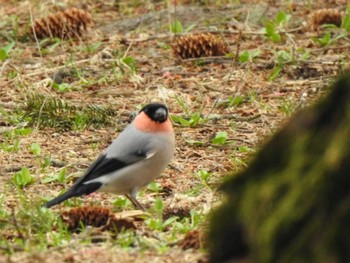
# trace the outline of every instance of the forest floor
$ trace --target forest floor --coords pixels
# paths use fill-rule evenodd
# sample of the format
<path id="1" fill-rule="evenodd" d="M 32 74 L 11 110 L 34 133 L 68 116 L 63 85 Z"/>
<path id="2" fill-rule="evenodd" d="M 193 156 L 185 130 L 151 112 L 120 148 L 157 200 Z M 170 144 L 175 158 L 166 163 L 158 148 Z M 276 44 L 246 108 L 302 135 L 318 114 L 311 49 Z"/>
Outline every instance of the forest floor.
<path id="1" fill-rule="evenodd" d="M 350 12 L 345 1 L 98 1 L 8 1 L 0 0 L 0 165 L 0 262 L 206 262 L 205 236 L 211 211 L 224 198 L 217 189 L 222 181 L 249 165 L 249 161 L 263 144 L 295 111 L 312 103 L 325 93 L 329 84 L 348 67 L 350 54 Z M 149 208 L 145 213 L 137 212 L 125 197 L 100 192 L 83 198 L 75 198 L 49 210 L 41 207 L 44 202 L 56 196 L 71 185 L 130 121 L 132 115 L 144 105 L 153 101 L 164 102 L 169 107 L 176 135 L 176 154 L 170 165 L 157 180 L 139 193 L 138 199 Z M 94 24 L 78 39 L 34 39 L 27 36 L 33 20 L 71 7 L 86 9 L 92 16 Z M 229 54 L 223 56 L 182 59 L 174 56 L 172 49 L 173 38 L 183 35 L 209 32 L 229 47 Z M 71 230 L 61 216 L 64 211 L 86 206 L 106 207 L 117 218 L 124 218 L 132 227 L 122 230 L 111 228 L 81 226 L 78 230 Z M 337 26 L 322 26 L 322 14 L 314 14 L 320 8 L 337 8 L 327 14 Z"/>

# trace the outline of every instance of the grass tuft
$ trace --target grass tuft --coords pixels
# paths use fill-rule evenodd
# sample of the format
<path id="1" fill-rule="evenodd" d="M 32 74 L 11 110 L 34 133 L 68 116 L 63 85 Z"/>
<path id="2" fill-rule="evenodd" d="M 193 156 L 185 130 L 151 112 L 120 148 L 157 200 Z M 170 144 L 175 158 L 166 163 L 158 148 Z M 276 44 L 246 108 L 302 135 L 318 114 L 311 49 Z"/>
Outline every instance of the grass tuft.
<path id="1" fill-rule="evenodd" d="M 69 104 L 66 100 L 56 97 L 35 93 L 30 94 L 24 103 L 22 119 L 26 120 L 29 125 L 40 127 L 38 128 L 49 127 L 59 130 L 79 130 L 87 128 L 91 126 L 96 127 L 107 126 L 112 124 L 113 118 L 112 118 L 115 114 L 113 109 L 97 105 L 79 106 Z"/>

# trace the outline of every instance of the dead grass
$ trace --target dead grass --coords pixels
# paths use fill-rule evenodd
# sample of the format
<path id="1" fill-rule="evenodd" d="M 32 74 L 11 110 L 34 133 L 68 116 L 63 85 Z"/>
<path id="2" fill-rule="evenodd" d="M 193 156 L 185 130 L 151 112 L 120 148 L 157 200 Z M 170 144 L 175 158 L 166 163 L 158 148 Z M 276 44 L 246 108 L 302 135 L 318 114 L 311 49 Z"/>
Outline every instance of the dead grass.
<path id="1" fill-rule="evenodd" d="M 17 40 L 8 60 L 0 63 L 0 130 L 2 135 L 19 127 L 21 121 L 9 121 L 29 93 L 33 91 L 57 96 L 79 106 L 94 104 L 111 107 L 117 113 L 115 125 L 76 131 L 59 132 L 51 128 L 39 129 L 33 127 L 30 136 L 16 136 L 20 140 L 19 151 L 9 152 L 0 149 L 1 175 L 0 185 L 7 197 L 1 205 L 5 211 L 19 204 L 16 188 L 11 184 L 13 175 L 23 167 L 29 168 L 36 181 L 24 189 L 25 197 L 35 202 L 41 202 L 43 198 L 55 196 L 65 187 L 60 183 L 43 184 L 42 179 L 52 173 L 58 173 L 63 165 L 73 176 L 79 176 L 96 157 L 127 124 L 131 114 L 141 105 L 153 101 L 167 102 L 172 115 L 185 116 L 185 112 L 176 99 L 180 98 L 192 113 L 199 112 L 209 120 L 193 128 L 174 124 L 177 140 L 176 155 L 169 168 L 157 182 L 171 192 L 163 195 L 164 207 L 177 211 L 193 209 L 207 213 L 221 197 L 214 189 L 229 174 L 245 167 L 248 160 L 260 146 L 294 111 L 311 103 L 322 94 L 323 88 L 348 66 L 350 44 L 348 36 L 322 48 L 311 39 L 321 36 L 323 32 L 312 32 L 305 27 L 310 11 L 331 1 L 312 1 L 309 5 L 296 3 L 285 5 L 275 3 L 267 5 L 259 1 L 254 5 L 242 0 L 240 4 L 220 4 L 200 5 L 190 1 L 180 1 L 175 11 L 169 12 L 167 4 L 157 1 L 147 1 L 147 4 L 134 5 L 122 0 L 119 9 L 110 1 L 86 1 L 82 4 L 75 1 L 62 1 L 55 7 L 51 1 L 1 1 L 0 14 L 4 22 L 0 24 L 0 43 L 6 43 L 13 34 L 14 25 L 18 25 Z M 86 244 L 79 242 L 79 235 L 75 235 L 63 246 L 26 252 L 18 251 L 6 256 L 6 248 L 0 248 L 0 261 L 18 262 L 197 262 L 206 260 L 205 252 L 195 244 L 191 250 L 184 251 L 178 246 L 172 246 L 169 251 L 162 253 L 154 249 L 141 250 L 137 247 L 128 250 L 122 249 L 109 241 L 95 244 Z M 195 23 L 194 32 L 211 32 L 218 35 L 228 44 L 233 55 L 249 50 L 260 50 L 260 56 L 250 63 L 233 63 L 232 59 L 224 57 L 202 59 L 199 63 L 192 59 L 181 61 L 174 59 L 170 48 L 171 40 L 168 29 L 170 17 L 176 17 L 186 27 Z M 95 25 L 86 36 L 74 41 L 60 41 L 56 47 L 52 43 L 43 44 L 40 53 L 36 42 L 21 38 L 29 26 L 30 10 L 33 18 L 42 17 L 55 10 L 72 6 L 88 9 L 94 20 Z M 280 9 L 293 16 L 282 34 L 283 42 L 277 43 L 268 40 L 261 32 L 263 16 L 272 20 Z M 58 92 L 49 82 L 57 71 L 72 68 L 80 74 L 73 74 L 62 80 L 72 87 L 68 92 Z M 292 63 L 285 63 L 277 79 L 269 80 L 275 64 L 277 51 L 294 52 L 296 60 Z M 82 200 L 83 205 L 97 204 L 119 210 L 111 204 L 116 197 L 108 194 L 99 194 Z M 200 183 L 196 174 L 201 168 L 213 174 L 207 185 L 191 197 L 187 192 L 194 191 Z M 210 141 L 218 131 L 227 131 L 229 144 L 213 145 Z M 134 58 L 137 66 L 136 75 L 118 59 L 126 56 Z M 148 192 L 141 197 L 141 201 L 152 207 L 158 194 Z M 42 150 L 40 156 L 34 156 L 28 150 L 32 143 L 38 143 Z M 245 100 L 236 107 L 228 106 L 230 97 L 240 96 Z M 296 53 L 301 47 L 311 53 L 307 59 L 303 59 Z M 41 163 L 44 158 L 50 158 L 55 161 L 43 169 Z M 206 225 L 203 221 L 196 231 L 205 232 Z M 152 231 L 143 229 L 141 235 L 152 235 Z M 345 3 L 339 3 L 337 8 L 345 11 Z M 0 143 L 9 143 L 3 136 Z"/>

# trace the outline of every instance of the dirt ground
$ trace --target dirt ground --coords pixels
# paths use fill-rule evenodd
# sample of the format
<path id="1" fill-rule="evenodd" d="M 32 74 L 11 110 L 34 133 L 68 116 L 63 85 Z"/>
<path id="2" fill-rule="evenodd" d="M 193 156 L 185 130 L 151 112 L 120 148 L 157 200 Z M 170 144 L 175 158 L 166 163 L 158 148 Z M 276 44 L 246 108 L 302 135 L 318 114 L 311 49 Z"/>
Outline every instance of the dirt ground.
<path id="1" fill-rule="evenodd" d="M 162 189 L 159 193 L 148 190 L 142 193 L 139 200 L 151 209 L 157 197 L 161 197 L 168 211 L 193 210 L 206 216 L 223 198 L 216 188 L 223 179 L 248 165 L 249 160 L 264 142 L 295 111 L 310 104 L 322 95 L 330 82 L 348 66 L 350 46 L 348 35 L 343 35 L 334 29 L 324 28 L 311 29 L 309 16 L 318 9 L 325 7 L 345 12 L 347 1 L 89 1 L 0 1 L 0 49 L 13 39 L 16 43 L 6 60 L 0 61 L 0 179 L 1 194 L 0 233 L 8 243 L 0 245 L 0 262 L 205 262 L 207 257 L 204 244 L 187 249 L 178 245 L 187 233 L 179 234 L 161 250 L 157 245 L 121 247 L 106 232 L 104 242 L 83 242 L 86 232 L 72 234 L 71 238 L 57 246 L 13 249 L 13 235 L 20 235 L 13 219 L 23 197 L 34 206 L 57 195 L 68 186 L 63 182 L 42 183 L 48 176 L 59 173 L 64 167 L 72 178 L 80 176 L 88 166 L 130 121 L 130 115 L 149 102 L 158 101 L 166 103 L 172 115 L 189 120 L 197 113 L 204 119 L 193 127 L 174 122 L 176 137 L 176 154 L 171 164 L 157 181 Z M 63 99 L 76 107 L 94 105 L 112 108 L 115 120 L 111 125 L 64 131 L 35 124 L 31 126 L 20 118 L 29 95 L 34 92 Z M 94 24 L 80 39 L 45 43 L 24 37 L 30 25 L 30 17 L 39 18 L 69 7 L 83 8 L 91 13 Z M 174 35 L 169 33 L 169 25 L 176 20 L 181 21 L 184 29 L 192 27 L 189 33 L 210 32 L 228 44 L 231 56 L 183 60 L 174 57 L 171 46 Z M 262 30 L 267 19 L 274 20 L 280 10 L 291 16 L 278 30 L 282 40 L 274 43 Z M 108 207 L 117 213 L 123 210 L 112 204 L 117 196 L 99 193 L 79 200 L 79 205 L 99 205 Z M 23 196 L 17 191 L 12 179 L 23 167 L 27 167 L 36 181 L 23 188 Z M 69 84 L 69 90 L 60 91 L 51 84 L 54 74 L 61 71 L 69 72 L 62 81 Z M 247 63 L 234 62 L 243 52 L 255 50 L 260 54 Z M 30 127 L 30 134 L 8 138 L 7 134 L 22 127 Z M 198 230 L 201 236 L 205 234 L 208 218 L 203 216 L 200 223 L 190 231 Z M 314 39 L 323 37 L 328 29 L 333 42 L 323 46 Z M 135 60 L 136 72 L 119 62 L 127 56 Z M 212 143 L 217 132 L 228 132 L 224 143 Z M 41 153 L 35 157 L 30 149 L 34 143 L 41 145 Z M 152 230 L 142 227 L 136 233 L 152 238 Z M 197 176 L 199 171 L 208 171 L 211 177 L 205 182 Z M 5 145 L 15 144 L 16 139 L 19 143 L 17 150 L 5 150 Z M 1 227 L 2 221 L 12 226 L 12 239 L 8 236 L 9 229 Z M 57 214 L 68 207 L 59 206 L 52 210 Z M 243 100 L 235 105 L 231 100 L 238 97 Z M 278 75 L 274 77 L 278 64 L 281 68 Z M 72 69 L 80 74 L 68 74 Z M 52 160 L 43 168 L 46 159 Z"/>

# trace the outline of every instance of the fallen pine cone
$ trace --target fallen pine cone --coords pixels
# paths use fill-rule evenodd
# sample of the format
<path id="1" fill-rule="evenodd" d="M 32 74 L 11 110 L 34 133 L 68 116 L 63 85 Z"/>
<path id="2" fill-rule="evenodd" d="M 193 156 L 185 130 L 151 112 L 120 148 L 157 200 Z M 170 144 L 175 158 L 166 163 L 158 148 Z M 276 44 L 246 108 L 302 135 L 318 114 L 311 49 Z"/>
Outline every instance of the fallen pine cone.
<path id="1" fill-rule="evenodd" d="M 180 218 L 181 219 L 188 217 L 188 218 L 191 217 L 190 208 L 188 207 L 178 207 L 174 208 L 165 208 L 163 211 L 163 220 L 166 220 L 172 217 L 176 216 Z"/>
<path id="2" fill-rule="evenodd" d="M 181 240 L 178 244 L 183 250 L 192 249 L 198 249 L 202 247 L 202 235 L 198 230 L 195 230 L 188 232 L 185 236 L 183 240 Z"/>
<path id="3" fill-rule="evenodd" d="M 203 33 L 199 34 L 196 34 L 181 36 L 175 39 L 172 45 L 173 53 L 175 57 L 179 57 L 183 59 L 205 57 L 220 56 L 224 55 L 229 52 L 227 45 L 220 39 L 209 33 Z"/>
<path id="4" fill-rule="evenodd" d="M 48 37 L 58 37 L 62 39 L 71 38 L 76 38 L 83 35 L 87 30 L 87 28 L 93 24 L 92 17 L 90 13 L 84 10 L 75 8 L 69 8 L 64 11 L 58 12 L 50 15 L 44 18 L 36 19 L 30 33 L 33 38 L 42 39 Z"/>
<path id="5" fill-rule="evenodd" d="M 67 225 L 69 230 L 73 232 L 78 231 L 82 225 L 86 226 L 90 226 L 102 228 L 102 230 L 110 230 L 112 229 L 117 230 L 117 233 L 123 229 L 134 229 L 136 228 L 133 222 L 127 219 L 123 218 L 117 218 L 110 209 L 102 207 L 96 206 L 86 206 L 70 209 L 72 210 L 62 212 L 61 215 L 62 221 Z"/>
<path id="6" fill-rule="evenodd" d="M 343 16 L 342 12 L 336 9 L 320 9 L 322 10 L 317 10 L 311 13 L 309 17 L 309 22 L 308 24 L 311 30 L 317 30 L 321 25 L 328 24 L 332 24 L 337 26 L 340 27 L 342 23 L 342 16 Z"/>

